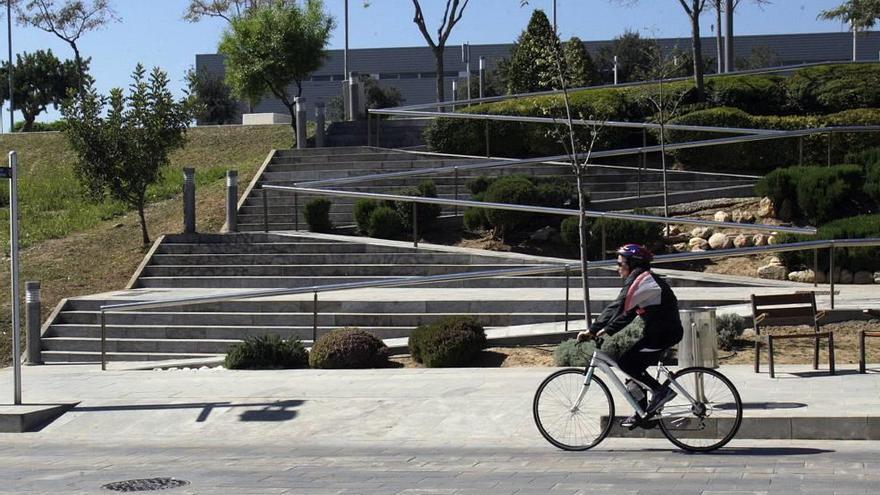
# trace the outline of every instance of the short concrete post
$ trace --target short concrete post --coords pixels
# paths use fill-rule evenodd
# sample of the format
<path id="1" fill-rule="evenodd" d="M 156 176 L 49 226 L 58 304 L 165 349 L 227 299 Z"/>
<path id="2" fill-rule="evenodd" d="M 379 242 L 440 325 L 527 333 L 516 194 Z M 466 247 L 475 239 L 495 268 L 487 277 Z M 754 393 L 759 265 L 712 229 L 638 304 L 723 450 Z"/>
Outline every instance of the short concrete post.
<path id="1" fill-rule="evenodd" d="M 25 283 L 26 291 L 26 317 L 27 339 L 27 351 L 26 353 L 28 365 L 42 365 L 43 363 L 41 356 L 41 311 L 40 288 L 40 282 L 29 281 Z"/>
<path id="2" fill-rule="evenodd" d="M 316 102 L 315 107 L 315 119 L 316 123 L 315 140 L 315 146 L 319 148 L 324 147 L 325 119 L 325 102 Z"/>
<path id="3" fill-rule="evenodd" d="M 296 113 L 296 133 L 297 149 L 303 149 L 307 147 L 306 135 L 307 125 L 307 117 L 305 109 L 305 105 L 306 99 L 303 97 L 295 97 Z"/>
<path id="4" fill-rule="evenodd" d="M 196 232 L 195 190 L 195 172 L 194 168 L 183 168 L 184 181 L 183 190 L 184 212 L 184 233 L 192 234 Z"/>
<path id="5" fill-rule="evenodd" d="M 453 80 L 451 84 L 452 85 L 452 89 L 451 100 L 453 103 L 452 107 L 451 108 L 452 112 L 456 112 L 456 107 L 454 104 L 456 102 L 457 98 L 457 84 L 456 80 Z"/>
<path id="6" fill-rule="evenodd" d="M 349 118 L 350 121 L 355 121 L 360 119 L 361 115 L 360 106 L 361 105 L 360 98 L 359 89 L 358 72 L 352 71 L 349 75 L 349 81 L 348 85 L 350 113 Z"/>
<path id="7" fill-rule="evenodd" d="M 479 83 L 479 97 L 480 99 L 484 98 L 484 88 L 486 72 L 485 65 L 485 57 L 481 56 L 479 59 L 479 66 L 478 64 L 479 70 L 478 75 L 479 75 L 478 79 Z"/>
<path id="8" fill-rule="evenodd" d="M 237 232 L 237 198 L 238 194 L 237 179 L 237 171 L 233 170 L 228 170 L 226 176 L 226 184 L 227 188 L 226 193 L 226 214 L 227 232 Z"/>

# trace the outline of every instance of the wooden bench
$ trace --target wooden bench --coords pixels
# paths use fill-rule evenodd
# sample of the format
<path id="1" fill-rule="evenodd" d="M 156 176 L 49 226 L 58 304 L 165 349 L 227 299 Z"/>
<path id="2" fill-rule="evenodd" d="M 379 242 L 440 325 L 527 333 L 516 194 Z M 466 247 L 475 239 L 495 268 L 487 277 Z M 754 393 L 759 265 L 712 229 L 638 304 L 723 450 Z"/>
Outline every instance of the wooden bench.
<path id="1" fill-rule="evenodd" d="M 825 312 L 816 310 L 815 294 L 811 292 L 800 293 L 777 295 L 751 296 L 755 338 L 755 358 L 754 371 L 759 374 L 761 344 L 766 343 L 769 360 L 770 378 L 775 377 L 774 362 L 774 341 L 792 339 L 805 338 L 814 339 L 814 350 L 813 369 L 818 369 L 819 357 L 819 339 L 827 339 L 829 360 L 830 374 L 835 375 L 835 369 L 833 331 L 819 331 L 819 321 L 825 316 Z M 790 326 L 793 325 L 811 325 L 813 330 L 802 333 L 779 335 L 775 335 L 766 331 L 762 334 L 762 330 L 774 326 Z"/>
<path id="2" fill-rule="evenodd" d="M 859 373 L 866 373 L 866 349 L 865 351 L 866 338 L 873 338 L 880 337 L 880 331 L 873 331 L 859 330 Z M 871 309 L 867 309 L 863 312 L 870 317 L 876 318 L 880 319 L 880 310 Z"/>

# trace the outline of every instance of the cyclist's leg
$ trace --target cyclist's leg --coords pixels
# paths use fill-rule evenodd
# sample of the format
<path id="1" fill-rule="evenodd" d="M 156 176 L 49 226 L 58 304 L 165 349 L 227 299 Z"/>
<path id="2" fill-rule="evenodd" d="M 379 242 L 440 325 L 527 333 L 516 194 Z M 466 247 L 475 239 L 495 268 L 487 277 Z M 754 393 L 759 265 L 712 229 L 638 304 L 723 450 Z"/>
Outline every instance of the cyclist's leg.
<path id="1" fill-rule="evenodd" d="M 646 371 L 650 366 L 656 365 L 665 349 L 653 349 L 646 346 L 640 339 L 631 348 L 624 352 L 617 363 L 621 370 L 650 388 L 654 393 L 662 388 L 661 384 L 652 376 Z"/>

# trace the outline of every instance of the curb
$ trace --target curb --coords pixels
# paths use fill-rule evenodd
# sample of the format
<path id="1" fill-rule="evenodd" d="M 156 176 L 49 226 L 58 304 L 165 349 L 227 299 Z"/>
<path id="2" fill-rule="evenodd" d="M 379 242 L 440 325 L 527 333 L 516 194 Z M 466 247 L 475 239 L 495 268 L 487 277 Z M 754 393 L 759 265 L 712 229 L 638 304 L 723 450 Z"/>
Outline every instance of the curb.
<path id="1" fill-rule="evenodd" d="M 733 439 L 770 439 L 793 440 L 880 440 L 880 416 L 854 417 L 744 417 L 739 430 Z M 625 438 L 665 438 L 658 427 L 650 430 L 640 429 L 628 430 L 619 426 L 619 422 L 624 416 L 615 417 L 615 425 L 609 434 L 610 437 Z"/>

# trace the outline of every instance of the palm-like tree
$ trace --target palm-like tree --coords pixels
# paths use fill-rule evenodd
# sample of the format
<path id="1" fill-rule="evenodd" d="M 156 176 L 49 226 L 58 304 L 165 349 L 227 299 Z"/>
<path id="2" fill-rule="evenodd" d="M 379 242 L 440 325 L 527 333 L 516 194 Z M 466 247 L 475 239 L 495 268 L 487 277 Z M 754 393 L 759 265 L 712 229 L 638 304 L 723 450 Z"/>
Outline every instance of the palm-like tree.
<path id="1" fill-rule="evenodd" d="M 872 28 L 877 20 L 880 16 L 880 0 L 847 0 L 839 6 L 833 9 L 820 12 L 817 18 L 829 20 L 839 20 L 850 25 L 853 35 L 853 46 L 852 59 L 854 62 L 857 58 L 857 36 L 858 32 Z"/>

